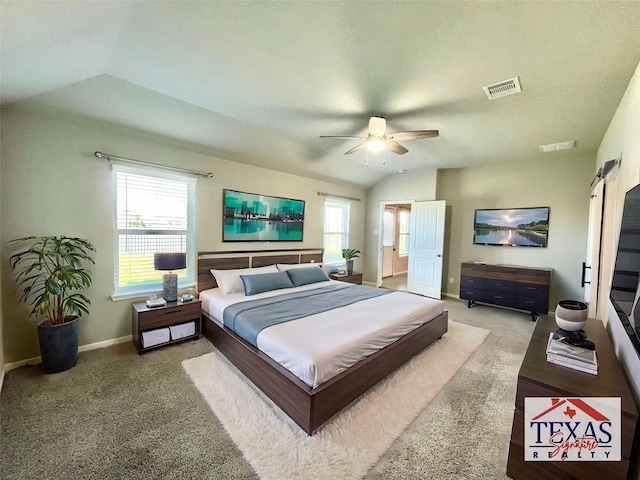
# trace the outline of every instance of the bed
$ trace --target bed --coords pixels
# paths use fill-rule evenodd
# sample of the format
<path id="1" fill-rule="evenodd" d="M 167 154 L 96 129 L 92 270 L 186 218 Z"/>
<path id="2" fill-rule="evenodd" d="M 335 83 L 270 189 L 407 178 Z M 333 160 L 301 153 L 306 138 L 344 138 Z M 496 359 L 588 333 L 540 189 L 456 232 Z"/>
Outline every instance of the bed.
<path id="1" fill-rule="evenodd" d="M 261 251 L 201 252 L 198 256 L 198 291 L 203 304 L 203 333 L 217 349 L 309 435 L 334 415 L 442 335 L 447 332 L 448 314 L 442 308 L 442 302 L 405 293 L 389 292 L 359 286 L 357 292 L 368 290 L 374 297 L 299 319 L 267 328 L 256 338 L 243 338 L 226 325 L 227 317 L 220 318 L 229 305 L 243 305 L 242 300 L 271 301 L 261 299 L 280 295 L 320 298 L 320 294 L 340 298 L 343 292 L 356 292 L 354 285 L 328 280 L 317 285 L 304 285 L 273 292 L 262 292 L 243 299 L 244 293 L 220 294 L 226 284 L 219 287 L 210 269 L 218 270 L 258 269 L 280 264 L 281 268 L 301 264 L 312 266 L 322 262 L 322 249 L 300 249 L 296 250 Z M 324 362 L 331 366 L 327 369 L 321 368 L 322 364 L 309 368 L 302 366 L 301 371 L 311 371 L 309 378 L 294 369 L 290 370 L 276 361 L 279 355 L 260 344 L 279 339 L 276 333 L 298 329 L 306 322 L 310 326 L 318 324 L 317 319 L 329 322 L 339 319 L 338 312 L 348 313 L 350 322 L 363 322 L 368 318 L 372 324 L 393 317 L 381 306 L 385 301 L 403 305 L 408 312 L 412 303 L 420 310 L 412 313 L 409 325 L 392 322 L 393 339 L 385 338 L 386 346 L 364 345 L 362 351 L 348 351 L 336 356 L 337 360 Z M 270 354 L 265 353 L 261 348 L 265 348 Z M 302 268 L 299 272 L 310 270 Z M 327 328 L 337 330 L 335 326 Z"/>

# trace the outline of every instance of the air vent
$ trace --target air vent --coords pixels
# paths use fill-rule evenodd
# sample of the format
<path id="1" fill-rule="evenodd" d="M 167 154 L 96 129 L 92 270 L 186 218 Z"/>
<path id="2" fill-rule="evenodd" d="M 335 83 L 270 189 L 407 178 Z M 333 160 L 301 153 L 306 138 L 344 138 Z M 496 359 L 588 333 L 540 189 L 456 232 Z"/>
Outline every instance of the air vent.
<path id="1" fill-rule="evenodd" d="M 543 145 L 539 145 L 539 150 L 544 153 L 552 152 L 562 150 L 566 150 L 575 148 L 575 141 L 569 141 L 563 142 L 553 144 Z"/>
<path id="2" fill-rule="evenodd" d="M 499 82 L 488 86 L 484 86 L 483 89 L 489 100 L 491 100 L 502 97 L 522 92 L 518 77 L 514 77 L 514 78 Z"/>

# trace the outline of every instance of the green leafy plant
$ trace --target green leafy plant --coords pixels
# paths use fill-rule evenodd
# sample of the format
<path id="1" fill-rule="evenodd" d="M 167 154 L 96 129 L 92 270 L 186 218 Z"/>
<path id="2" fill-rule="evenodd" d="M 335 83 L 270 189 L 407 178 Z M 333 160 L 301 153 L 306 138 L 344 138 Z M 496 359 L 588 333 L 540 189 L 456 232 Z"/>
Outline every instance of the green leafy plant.
<path id="1" fill-rule="evenodd" d="M 359 257 L 361 252 L 357 249 L 354 249 L 348 248 L 346 249 L 342 249 L 342 257 L 346 260 L 350 260 Z"/>
<path id="2" fill-rule="evenodd" d="M 10 256 L 10 264 L 15 276 L 17 292 L 21 290 L 19 301 L 32 306 L 31 315 L 43 314 L 49 318 L 44 324 L 53 325 L 61 324 L 70 319 L 88 312 L 89 298 L 78 292 L 89 287 L 92 282 L 90 272 L 83 267 L 87 263 L 95 264 L 90 254 L 96 250 L 90 242 L 83 238 L 60 236 L 46 236 L 40 237 L 30 236 L 9 241 L 11 247 L 24 246 L 24 250 Z"/>

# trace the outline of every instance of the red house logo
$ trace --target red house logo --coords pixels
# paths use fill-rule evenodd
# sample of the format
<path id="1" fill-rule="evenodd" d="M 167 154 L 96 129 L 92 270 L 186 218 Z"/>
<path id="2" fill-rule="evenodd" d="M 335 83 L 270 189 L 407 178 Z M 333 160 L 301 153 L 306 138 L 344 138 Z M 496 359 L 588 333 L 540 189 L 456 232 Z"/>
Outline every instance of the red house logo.
<path id="1" fill-rule="evenodd" d="M 592 397 L 570 398 L 525 397 L 524 421 L 525 461 L 621 461 L 621 414 L 619 397 Z"/>

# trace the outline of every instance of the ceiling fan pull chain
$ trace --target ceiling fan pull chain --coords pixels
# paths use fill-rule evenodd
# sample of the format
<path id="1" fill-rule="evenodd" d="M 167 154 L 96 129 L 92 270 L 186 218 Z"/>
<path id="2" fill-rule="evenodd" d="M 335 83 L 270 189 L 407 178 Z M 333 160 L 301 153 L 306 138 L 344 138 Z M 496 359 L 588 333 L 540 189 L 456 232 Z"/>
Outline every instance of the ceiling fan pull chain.
<path id="1" fill-rule="evenodd" d="M 386 165 L 385 152 L 385 150 L 383 150 L 382 153 L 382 164 L 385 165 Z"/>
<path id="2" fill-rule="evenodd" d="M 366 150 L 366 165 L 368 168 L 369 164 L 369 150 Z"/>

